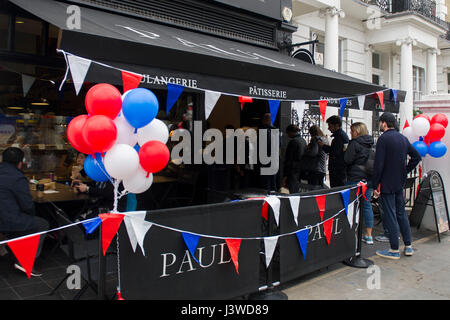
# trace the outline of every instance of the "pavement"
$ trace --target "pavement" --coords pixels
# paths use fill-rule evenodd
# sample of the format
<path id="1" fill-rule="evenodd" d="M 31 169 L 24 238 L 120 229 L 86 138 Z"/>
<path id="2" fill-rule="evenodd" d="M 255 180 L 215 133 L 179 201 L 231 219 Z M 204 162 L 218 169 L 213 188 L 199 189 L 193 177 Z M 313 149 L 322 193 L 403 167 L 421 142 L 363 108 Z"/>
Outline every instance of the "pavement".
<path id="1" fill-rule="evenodd" d="M 404 257 L 401 244 L 400 249 L 402 253 L 400 260 L 392 260 L 380 257 L 375 254 L 376 249 L 387 249 L 389 244 L 377 242 L 372 245 L 363 244 L 362 251 L 362 256 L 369 259 L 374 263 L 371 267 L 364 269 L 350 267 L 340 263 L 329 268 L 290 283 L 284 285 L 279 289 L 291 300 L 446 300 L 450 299 L 450 232 L 442 233 L 440 243 L 435 232 L 412 230 L 413 236 L 413 241 L 412 245 L 415 250 L 413 257 Z"/>

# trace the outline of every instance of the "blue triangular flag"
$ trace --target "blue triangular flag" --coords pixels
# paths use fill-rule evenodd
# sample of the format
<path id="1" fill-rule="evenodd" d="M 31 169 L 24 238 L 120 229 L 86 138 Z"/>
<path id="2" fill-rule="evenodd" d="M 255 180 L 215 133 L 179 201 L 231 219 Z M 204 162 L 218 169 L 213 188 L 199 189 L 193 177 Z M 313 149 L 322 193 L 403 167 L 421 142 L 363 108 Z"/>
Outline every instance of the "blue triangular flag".
<path id="1" fill-rule="evenodd" d="M 189 233 L 187 233 L 183 232 L 182 235 L 186 245 L 195 261 L 200 264 L 200 263 L 195 256 L 195 252 L 200 238 L 200 236 Z"/>
<path id="2" fill-rule="evenodd" d="M 272 123 L 273 125 L 276 119 L 280 104 L 280 101 L 278 100 L 269 100 L 269 106 L 271 117 Z"/>
<path id="3" fill-rule="evenodd" d="M 395 89 L 391 89 L 391 100 L 392 98 L 394 99 L 394 103 L 397 103 L 397 90 Z"/>
<path id="4" fill-rule="evenodd" d="M 306 258 L 307 248 L 309 232 L 309 229 L 305 229 L 298 231 L 296 234 L 298 241 L 300 245 L 301 250 L 305 260 Z"/>
<path id="5" fill-rule="evenodd" d="M 86 234 L 88 234 L 88 235 L 92 233 L 101 225 L 102 221 L 100 217 L 96 217 L 95 219 L 87 222 L 84 222 L 83 225 L 86 230 Z"/>
<path id="6" fill-rule="evenodd" d="M 340 106 L 340 113 L 339 113 L 341 118 L 342 118 L 346 107 L 347 102 L 347 98 L 342 98 L 339 100 Z"/>
<path id="7" fill-rule="evenodd" d="M 184 89 L 184 87 L 179 85 L 168 83 L 167 86 L 167 98 L 166 111 L 168 115 L 170 111 L 173 106 L 179 98 L 182 93 Z"/>
<path id="8" fill-rule="evenodd" d="M 348 189 L 340 192 L 340 193 L 342 197 L 345 209 L 346 215 L 348 212 L 348 207 L 350 195 L 350 189 Z"/>

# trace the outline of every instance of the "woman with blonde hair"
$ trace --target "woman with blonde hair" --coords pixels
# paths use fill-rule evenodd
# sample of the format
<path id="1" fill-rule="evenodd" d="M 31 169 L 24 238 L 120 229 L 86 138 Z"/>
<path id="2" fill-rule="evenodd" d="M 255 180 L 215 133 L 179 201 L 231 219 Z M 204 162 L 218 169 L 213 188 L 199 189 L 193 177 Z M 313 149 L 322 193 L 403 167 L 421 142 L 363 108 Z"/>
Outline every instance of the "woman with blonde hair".
<path id="1" fill-rule="evenodd" d="M 347 185 L 354 185 L 361 181 L 367 181 L 367 190 L 365 194 L 366 198 L 363 204 L 364 221 L 366 229 L 362 239 L 366 244 L 373 244 L 372 230 L 373 226 L 373 214 L 371 202 L 373 188 L 371 184 L 371 172 L 367 165 L 369 161 L 374 143 L 373 137 L 369 135 L 366 125 L 361 122 L 356 122 L 351 125 L 351 139 L 344 155 L 344 160 L 346 164 L 347 178 Z"/>

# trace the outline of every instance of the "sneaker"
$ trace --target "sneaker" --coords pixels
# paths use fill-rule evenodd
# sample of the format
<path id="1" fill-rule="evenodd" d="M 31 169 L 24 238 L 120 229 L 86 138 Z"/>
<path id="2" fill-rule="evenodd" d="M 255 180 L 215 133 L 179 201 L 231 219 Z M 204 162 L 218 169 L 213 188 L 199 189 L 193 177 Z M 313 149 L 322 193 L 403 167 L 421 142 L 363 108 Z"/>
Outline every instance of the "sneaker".
<path id="1" fill-rule="evenodd" d="M 378 235 L 380 236 L 375 236 L 375 240 L 381 242 L 389 242 L 389 238 L 384 235 Z"/>
<path id="2" fill-rule="evenodd" d="M 37 271 L 37 270 L 33 268 L 33 269 L 30 275 L 34 277 L 41 277 L 43 275 L 42 273 Z M 14 264 L 14 268 L 22 272 L 26 273 L 26 271 L 20 264 L 16 263 Z"/>
<path id="3" fill-rule="evenodd" d="M 368 236 L 364 235 L 363 234 L 362 241 L 369 245 L 373 245 L 373 240 L 372 236 Z"/>
<path id="4" fill-rule="evenodd" d="M 385 258 L 396 260 L 400 259 L 400 251 L 394 252 L 390 250 L 377 250 L 376 253 L 377 255 L 382 257 Z"/>
<path id="5" fill-rule="evenodd" d="M 405 256 L 412 256 L 414 253 L 414 251 L 412 247 L 410 246 L 405 246 L 404 253 Z"/>

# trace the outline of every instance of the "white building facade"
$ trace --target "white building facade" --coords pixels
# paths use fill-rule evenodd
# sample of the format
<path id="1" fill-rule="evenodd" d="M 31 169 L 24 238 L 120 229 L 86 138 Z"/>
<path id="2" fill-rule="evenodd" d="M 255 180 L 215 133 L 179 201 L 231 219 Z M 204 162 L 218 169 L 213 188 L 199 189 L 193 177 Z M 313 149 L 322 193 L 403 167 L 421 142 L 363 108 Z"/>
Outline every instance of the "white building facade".
<path id="1" fill-rule="evenodd" d="M 315 61 L 326 68 L 393 89 L 400 89 L 407 92 L 405 102 L 401 103 L 399 115 L 401 129 L 406 120 L 411 123 L 416 101 L 420 101 L 424 95 L 450 94 L 450 42 L 448 38 L 447 8 L 445 0 L 293 0 L 293 22 L 299 28 L 293 35 L 292 43 L 300 43 L 316 39 L 320 42 L 315 48 Z M 364 121 L 372 131 L 372 113 L 367 111 L 350 110 L 350 117 L 355 121 Z M 338 113 L 337 108 L 329 108 L 327 116 Z"/>

